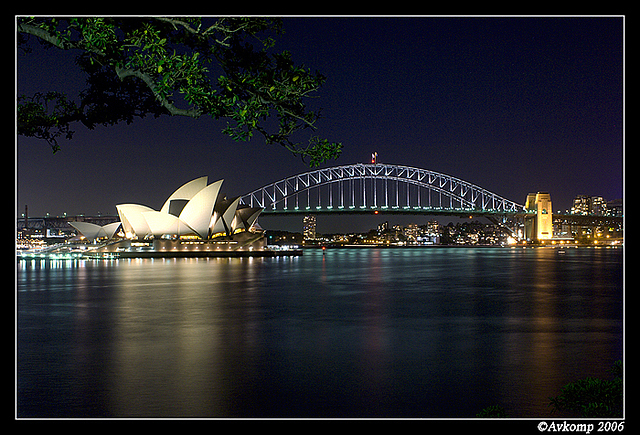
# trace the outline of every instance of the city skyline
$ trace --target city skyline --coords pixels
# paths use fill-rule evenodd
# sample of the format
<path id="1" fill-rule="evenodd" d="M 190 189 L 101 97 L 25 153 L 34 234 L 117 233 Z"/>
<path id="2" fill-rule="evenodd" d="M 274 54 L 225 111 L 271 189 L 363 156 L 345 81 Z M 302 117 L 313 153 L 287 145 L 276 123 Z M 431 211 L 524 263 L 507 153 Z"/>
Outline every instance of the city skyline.
<path id="1" fill-rule="evenodd" d="M 490 189 L 521 204 L 529 192 L 550 191 L 556 209 L 570 209 L 575 196 L 582 193 L 611 200 L 623 197 L 623 17 L 465 18 L 418 18 L 284 17 L 285 34 L 276 39 L 275 51 L 290 50 L 294 60 L 327 76 L 327 83 L 319 90 L 317 104 L 324 112 L 318 128 L 323 136 L 345 143 L 342 157 L 324 166 L 368 161 L 372 152 L 378 152 L 378 162 L 408 164 L 453 175 Z M 260 139 L 237 143 L 221 135 L 219 121 L 163 117 L 89 131 L 78 125 L 74 140 L 61 142 L 61 151 L 53 155 L 45 143 L 22 137 L 16 139 L 16 208 L 19 215 L 27 204 L 31 215 L 94 214 L 115 214 L 115 204 L 148 199 L 148 206 L 158 208 L 175 183 L 201 175 L 224 180 L 231 195 L 240 195 L 281 178 L 308 170 L 307 166 L 279 146 L 267 145 Z M 73 56 L 34 45 L 33 55 L 16 54 L 16 94 L 79 88 L 85 80 L 73 65 Z M 228 164 L 228 155 L 242 154 L 243 177 Z M 149 186 L 138 181 L 155 170 L 166 175 Z M 136 185 L 124 198 L 117 186 Z M 86 194 L 104 188 L 100 195 Z"/>

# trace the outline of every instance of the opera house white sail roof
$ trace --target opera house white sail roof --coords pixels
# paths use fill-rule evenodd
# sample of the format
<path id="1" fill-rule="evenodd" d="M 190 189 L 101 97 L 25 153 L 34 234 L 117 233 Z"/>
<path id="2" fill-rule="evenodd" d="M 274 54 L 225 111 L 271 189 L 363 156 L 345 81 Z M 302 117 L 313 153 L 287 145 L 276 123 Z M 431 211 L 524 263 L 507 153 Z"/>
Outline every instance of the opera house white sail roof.
<path id="1" fill-rule="evenodd" d="M 115 233 L 120 226 L 121 222 L 116 222 L 101 226 L 92 223 L 86 222 L 69 222 L 70 225 L 75 228 L 83 235 L 88 239 L 92 240 L 104 237 L 107 237 L 108 239 L 112 238 Z"/>
<path id="2" fill-rule="evenodd" d="M 204 176 L 193 180 L 183 185 L 171 194 L 159 211 L 141 204 L 120 204 L 116 206 L 120 221 L 103 226 L 85 222 L 68 222 L 88 239 L 92 240 L 105 237 L 111 239 L 121 225 L 127 239 L 141 239 L 152 237 L 193 235 L 204 240 L 219 235 L 232 235 L 238 230 L 250 230 L 263 209 L 244 206 L 239 204 L 239 198 L 228 199 L 220 194 L 223 179 L 207 185 L 208 177 Z"/>
<path id="3" fill-rule="evenodd" d="M 175 236 L 194 235 L 202 239 L 207 239 L 220 233 L 227 235 L 231 235 L 239 229 L 248 230 L 255 222 L 262 209 L 258 208 L 243 207 L 239 208 L 239 198 L 229 200 L 220 194 L 223 179 L 207 185 L 208 178 L 204 176 L 191 181 L 183 185 L 170 195 L 159 212 L 149 207 L 137 204 L 121 204 L 116 206 L 126 237 L 130 239 L 141 239 L 151 236 L 156 238 L 168 235 Z M 84 233 L 80 228 L 76 227 L 80 231 Z"/>

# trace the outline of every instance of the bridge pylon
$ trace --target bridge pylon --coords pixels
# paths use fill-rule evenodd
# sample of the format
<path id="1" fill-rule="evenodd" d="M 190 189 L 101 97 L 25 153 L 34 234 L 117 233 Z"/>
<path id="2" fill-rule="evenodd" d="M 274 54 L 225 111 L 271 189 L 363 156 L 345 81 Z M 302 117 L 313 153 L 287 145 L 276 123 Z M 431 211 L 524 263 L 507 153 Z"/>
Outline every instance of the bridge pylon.
<path id="1" fill-rule="evenodd" d="M 525 216 L 525 239 L 536 241 L 548 240 L 553 238 L 553 219 L 551 195 L 547 192 L 528 193 L 524 209 L 532 214 Z"/>

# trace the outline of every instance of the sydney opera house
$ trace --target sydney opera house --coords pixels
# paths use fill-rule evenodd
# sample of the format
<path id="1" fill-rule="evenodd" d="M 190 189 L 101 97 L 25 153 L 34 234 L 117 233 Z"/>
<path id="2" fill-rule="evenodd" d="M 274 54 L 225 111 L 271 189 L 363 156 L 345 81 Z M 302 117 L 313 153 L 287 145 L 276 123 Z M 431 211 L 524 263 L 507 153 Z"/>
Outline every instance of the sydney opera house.
<path id="1" fill-rule="evenodd" d="M 240 203 L 240 197 L 229 199 L 220 192 L 223 180 L 207 185 L 208 177 L 204 176 L 186 183 L 170 195 L 160 210 L 155 210 L 147 206 L 138 204 L 122 204 L 115 206 L 121 221 L 103 226 L 82 222 L 69 222 L 73 226 L 89 240 L 106 238 L 107 242 L 98 250 L 102 252 L 151 252 L 226 251 L 264 249 L 264 238 L 256 223 L 257 218 L 263 209 L 248 207 Z M 125 237 L 118 240 L 111 240 L 120 227 Z"/>

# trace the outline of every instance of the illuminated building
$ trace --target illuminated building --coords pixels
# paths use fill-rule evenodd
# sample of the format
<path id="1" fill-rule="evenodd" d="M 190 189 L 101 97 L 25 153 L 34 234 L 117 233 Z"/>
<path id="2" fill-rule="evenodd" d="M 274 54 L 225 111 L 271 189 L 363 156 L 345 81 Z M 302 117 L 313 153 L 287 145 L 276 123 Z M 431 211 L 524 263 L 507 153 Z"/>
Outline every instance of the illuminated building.
<path id="1" fill-rule="evenodd" d="M 591 213 L 598 216 L 603 216 L 607 214 L 607 202 L 601 197 L 597 196 L 593 196 L 591 199 Z"/>
<path id="2" fill-rule="evenodd" d="M 198 239 L 210 239 L 222 235 L 230 236 L 238 231 L 249 230 L 263 209 L 239 206 L 239 198 L 230 200 L 219 194 L 223 179 L 208 185 L 206 176 L 191 181 L 178 188 L 165 202 L 160 211 L 156 211 L 149 207 L 137 204 L 121 204 L 116 206 L 126 238 L 131 239 L 186 237 L 190 237 Z M 82 229 L 74 225 L 80 231 L 84 233 Z"/>
<path id="3" fill-rule="evenodd" d="M 573 205 L 571 209 L 571 214 L 603 216 L 608 215 L 607 202 L 601 197 L 597 196 L 577 195 L 573 201 Z"/>
<path id="4" fill-rule="evenodd" d="M 69 224 L 77 230 L 87 239 L 91 241 L 101 238 L 106 237 L 107 239 L 111 239 L 122 223 L 117 222 L 101 226 L 92 223 L 84 222 L 69 222 Z"/>
<path id="5" fill-rule="evenodd" d="M 308 215 L 303 217 L 303 236 L 305 240 L 316 240 L 316 217 L 313 215 Z"/>
<path id="6" fill-rule="evenodd" d="M 525 209 L 531 212 L 535 212 L 535 216 L 531 216 L 525 220 L 525 238 L 532 240 L 547 240 L 553 238 L 553 229 L 552 204 L 550 194 L 546 192 L 539 192 L 537 193 L 528 193 L 525 205 Z"/>
<path id="7" fill-rule="evenodd" d="M 390 222 L 386 221 L 377 226 L 377 229 L 378 233 L 382 233 L 389 230 L 389 223 Z"/>
<path id="8" fill-rule="evenodd" d="M 409 224 L 404 230 L 404 234 L 408 242 L 414 243 L 418 240 L 417 239 L 421 234 L 421 229 L 419 228 L 417 224 Z"/>
<path id="9" fill-rule="evenodd" d="M 616 199 L 614 200 L 608 201 L 606 204 L 607 215 L 609 216 L 622 217 L 623 215 L 623 203 L 622 199 Z"/>

